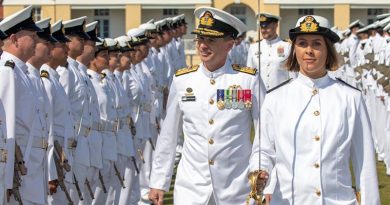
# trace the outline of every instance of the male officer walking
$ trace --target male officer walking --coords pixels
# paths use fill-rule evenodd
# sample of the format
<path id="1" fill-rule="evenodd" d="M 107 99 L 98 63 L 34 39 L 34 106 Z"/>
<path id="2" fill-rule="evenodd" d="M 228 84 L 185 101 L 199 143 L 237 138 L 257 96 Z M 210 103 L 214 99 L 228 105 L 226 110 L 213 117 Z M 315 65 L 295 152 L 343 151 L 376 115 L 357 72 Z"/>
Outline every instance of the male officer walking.
<path id="1" fill-rule="evenodd" d="M 192 32 L 197 35 L 196 44 L 202 63 L 178 70 L 173 78 L 168 99 L 167 112 L 157 144 L 151 174 L 149 198 L 156 204 L 162 204 L 165 191 L 169 190 L 173 167 L 179 127 L 181 120 L 185 139 L 181 159 L 177 171 L 174 198 L 174 204 L 215 204 L 234 205 L 245 204 L 246 197 L 250 190 L 247 178 L 249 171 L 257 170 L 259 165 L 258 133 L 259 107 L 265 93 L 265 89 L 258 75 L 256 69 L 232 64 L 227 58 L 228 52 L 232 47 L 237 36 L 245 27 L 238 19 L 226 12 L 210 7 L 202 7 L 195 10 L 195 14 L 200 20 L 199 27 Z M 251 124 L 255 124 L 255 143 L 252 148 L 250 138 Z"/>

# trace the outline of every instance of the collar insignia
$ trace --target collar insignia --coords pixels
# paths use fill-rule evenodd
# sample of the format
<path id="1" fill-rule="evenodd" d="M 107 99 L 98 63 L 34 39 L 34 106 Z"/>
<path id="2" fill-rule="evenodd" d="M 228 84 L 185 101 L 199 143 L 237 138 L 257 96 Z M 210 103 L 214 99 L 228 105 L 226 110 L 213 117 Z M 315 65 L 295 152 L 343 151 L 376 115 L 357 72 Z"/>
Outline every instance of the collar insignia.
<path id="1" fill-rule="evenodd" d="M 300 27 L 301 32 L 317 32 L 319 28 L 319 24 L 312 16 L 308 16 L 301 22 Z"/>

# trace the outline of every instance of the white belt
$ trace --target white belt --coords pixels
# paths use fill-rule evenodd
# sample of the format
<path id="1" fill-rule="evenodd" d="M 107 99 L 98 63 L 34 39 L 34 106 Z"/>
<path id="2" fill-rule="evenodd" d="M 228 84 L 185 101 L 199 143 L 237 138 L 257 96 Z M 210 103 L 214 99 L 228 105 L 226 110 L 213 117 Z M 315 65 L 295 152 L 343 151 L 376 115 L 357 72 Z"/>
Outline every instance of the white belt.
<path id="1" fill-rule="evenodd" d="M 119 129 L 130 128 L 130 117 L 127 117 L 119 119 Z"/>
<path id="2" fill-rule="evenodd" d="M 70 149 L 75 149 L 77 146 L 77 142 L 74 138 L 71 138 L 67 139 L 67 148 Z M 61 136 L 54 136 L 55 141 L 56 140 L 63 141 L 63 139 L 65 137 Z M 62 139 L 58 139 L 58 138 L 62 138 Z"/>
<path id="3" fill-rule="evenodd" d="M 142 103 L 141 105 L 141 109 L 146 112 L 151 112 L 151 105 L 146 103 Z"/>
<path id="4" fill-rule="evenodd" d="M 37 137 L 33 136 L 32 143 L 32 147 L 36 148 L 45 149 L 45 151 L 48 147 L 48 142 L 47 138 L 43 137 Z M 26 136 L 22 135 L 16 135 L 16 142 L 21 146 L 27 146 L 28 142 L 28 138 Z"/>
<path id="5" fill-rule="evenodd" d="M 83 137 L 88 137 L 90 133 L 91 129 L 91 127 L 90 126 L 86 126 L 82 124 L 81 123 L 81 127 L 79 123 L 76 126 L 76 132 L 80 135 L 85 136 Z"/>
<path id="6" fill-rule="evenodd" d="M 103 131 L 113 132 L 117 132 L 118 128 L 118 121 L 112 121 L 106 120 L 102 120 L 101 126 Z"/>
<path id="7" fill-rule="evenodd" d="M 103 129 L 103 128 L 100 122 L 93 122 L 92 125 L 92 130 L 98 131 L 102 131 Z"/>

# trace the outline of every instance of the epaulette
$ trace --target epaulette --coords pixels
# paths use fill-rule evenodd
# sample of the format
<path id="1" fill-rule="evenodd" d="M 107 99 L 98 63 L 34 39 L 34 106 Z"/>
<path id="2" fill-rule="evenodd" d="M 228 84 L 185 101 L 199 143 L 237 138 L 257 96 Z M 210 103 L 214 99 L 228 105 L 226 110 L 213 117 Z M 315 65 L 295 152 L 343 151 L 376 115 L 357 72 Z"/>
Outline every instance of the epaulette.
<path id="1" fill-rule="evenodd" d="M 354 89 L 360 91 L 359 89 L 347 83 L 339 78 L 336 78 L 338 81 L 344 84 L 349 87 Z"/>
<path id="2" fill-rule="evenodd" d="M 49 73 L 47 71 L 43 70 L 42 70 L 40 74 L 41 79 L 43 77 L 49 79 Z"/>
<path id="3" fill-rule="evenodd" d="M 199 67 L 199 65 L 193 65 L 186 68 L 183 68 L 176 71 L 175 74 L 176 77 L 182 75 L 197 71 Z"/>
<path id="4" fill-rule="evenodd" d="M 292 79 L 292 78 L 289 79 L 276 86 L 272 88 L 266 92 L 267 94 L 285 85 L 289 83 Z"/>
<path id="5" fill-rule="evenodd" d="M 255 75 L 257 73 L 257 69 L 255 68 L 241 66 L 237 64 L 232 64 L 233 71 L 234 70 L 240 72 L 246 73 L 248 74 Z"/>
<path id="6" fill-rule="evenodd" d="M 10 60 L 7 60 L 4 65 L 12 68 L 13 70 L 15 66 L 15 65 L 14 61 Z"/>

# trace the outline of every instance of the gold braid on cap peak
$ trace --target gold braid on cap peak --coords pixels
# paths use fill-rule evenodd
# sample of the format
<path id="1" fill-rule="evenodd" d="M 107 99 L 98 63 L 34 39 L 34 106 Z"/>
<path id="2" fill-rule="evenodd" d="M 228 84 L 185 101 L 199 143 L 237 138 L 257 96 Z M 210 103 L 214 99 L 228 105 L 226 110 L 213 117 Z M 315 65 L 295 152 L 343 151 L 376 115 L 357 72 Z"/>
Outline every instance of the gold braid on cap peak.
<path id="1" fill-rule="evenodd" d="M 205 28 L 198 28 L 193 31 L 193 32 L 197 34 L 211 36 L 220 37 L 226 35 L 222 32 L 221 32 Z"/>

